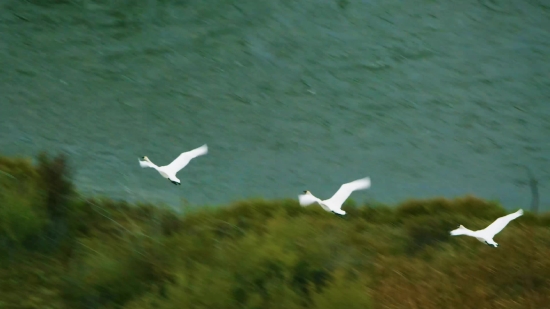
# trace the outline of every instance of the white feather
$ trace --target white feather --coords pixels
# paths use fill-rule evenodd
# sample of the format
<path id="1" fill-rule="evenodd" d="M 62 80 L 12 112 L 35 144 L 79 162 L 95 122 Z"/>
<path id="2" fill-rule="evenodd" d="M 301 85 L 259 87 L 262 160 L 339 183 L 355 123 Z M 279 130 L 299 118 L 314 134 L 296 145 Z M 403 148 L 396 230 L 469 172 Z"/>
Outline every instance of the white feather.
<path id="1" fill-rule="evenodd" d="M 208 148 L 206 144 L 190 151 L 181 153 L 175 160 L 168 165 L 164 167 L 166 171 L 176 174 L 180 170 L 186 166 L 192 159 L 197 157 L 208 153 Z"/>
<path id="2" fill-rule="evenodd" d="M 371 184 L 371 179 L 367 177 L 357 180 L 353 181 L 349 183 L 343 184 L 337 192 L 329 199 L 325 200 L 321 200 L 313 195 L 308 191 L 303 194 L 298 196 L 300 205 L 305 207 L 314 203 L 318 203 L 324 210 L 328 212 L 332 212 L 343 215 L 347 213 L 341 209 L 343 204 L 351 194 L 354 191 L 366 189 L 370 188 Z"/>
<path id="3" fill-rule="evenodd" d="M 369 177 L 361 179 L 349 183 L 343 184 L 335 194 L 329 199 L 325 201 L 325 203 L 340 207 L 347 200 L 351 193 L 357 190 L 369 189 L 371 185 L 371 181 Z"/>
<path id="4" fill-rule="evenodd" d="M 310 194 L 302 194 L 304 195 L 299 195 L 299 202 L 301 206 L 308 206 L 314 203 L 319 201 L 319 199 Z"/>
<path id="5" fill-rule="evenodd" d="M 491 224 L 484 229 L 475 231 L 470 230 L 461 225 L 456 229 L 451 231 L 450 234 L 454 236 L 463 235 L 474 237 L 480 241 L 492 246 L 497 247 L 498 243 L 493 240 L 494 236 L 504 229 L 508 224 L 511 221 L 523 215 L 523 210 L 519 208 L 519 210 L 511 214 L 501 217 L 497 219 Z"/>
<path id="6" fill-rule="evenodd" d="M 494 222 L 484 229 L 479 232 L 481 232 L 485 235 L 491 238 L 492 238 L 506 227 L 509 222 L 523 215 L 523 210 L 521 209 L 513 213 L 509 214 L 505 216 L 499 218 L 494 221 Z"/>
<path id="7" fill-rule="evenodd" d="M 142 168 L 158 168 L 158 167 L 150 162 L 146 161 L 139 160 L 139 163 Z"/>
<path id="8" fill-rule="evenodd" d="M 159 167 L 150 161 L 147 157 L 143 157 L 144 160 L 140 160 L 139 163 L 142 168 L 146 168 L 147 167 L 156 169 L 160 173 L 162 177 L 169 179 L 174 183 L 178 184 L 182 183 L 176 176 L 177 173 L 186 166 L 187 166 L 192 159 L 206 154 L 208 153 L 208 148 L 206 144 L 190 151 L 181 153 L 177 158 L 168 165 Z"/>

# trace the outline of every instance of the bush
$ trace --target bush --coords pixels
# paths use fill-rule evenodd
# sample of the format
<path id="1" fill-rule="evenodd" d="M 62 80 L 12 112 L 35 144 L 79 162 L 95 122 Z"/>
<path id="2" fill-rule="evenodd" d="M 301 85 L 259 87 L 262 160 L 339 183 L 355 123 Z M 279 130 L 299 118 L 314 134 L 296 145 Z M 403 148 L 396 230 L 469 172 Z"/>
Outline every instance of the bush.
<path id="1" fill-rule="evenodd" d="M 44 227 L 47 223 L 47 219 L 39 210 L 34 207 L 33 202 L 28 196 L 20 194 L 16 192 L 4 191 L 0 193 L 0 238 L 4 238 L 13 244 L 21 244 L 30 238 L 38 235 L 43 231 Z"/>
<path id="2" fill-rule="evenodd" d="M 471 196 L 467 196 L 453 200 L 442 198 L 438 198 L 423 200 L 416 200 L 414 199 L 406 201 L 398 205 L 396 209 L 396 215 L 398 219 L 402 221 L 412 217 L 425 215 L 434 216 L 440 214 L 445 214 L 466 215 L 471 218 L 490 219 L 495 219 L 506 214 L 506 212 L 501 206 L 494 202 L 488 202 Z"/>
<path id="3" fill-rule="evenodd" d="M 405 224 L 404 228 L 409 238 L 407 245 L 409 254 L 428 246 L 434 245 L 438 243 L 448 241 L 450 238 L 450 231 L 456 228 L 456 224 L 452 219 L 445 216 L 440 215 L 438 216 L 421 216 L 409 219 Z"/>
<path id="4" fill-rule="evenodd" d="M 46 215 L 37 202 L 37 174 L 31 164 L 30 160 L 0 158 L 0 238 L 12 245 L 20 245 L 31 238 L 39 236 L 48 222 Z"/>
<path id="5" fill-rule="evenodd" d="M 70 178 L 70 173 L 66 157 L 62 154 L 52 158 L 46 153 L 40 153 L 38 157 L 38 163 L 37 170 L 40 182 L 39 183 L 42 190 L 45 206 L 48 214 L 52 220 L 58 220 L 65 217 L 69 211 L 68 204 L 74 192 L 74 188 Z"/>
<path id="6" fill-rule="evenodd" d="M 170 258 L 162 244 L 152 243 L 146 240 L 138 238 L 130 242 L 124 242 L 117 244 L 110 244 L 100 243 L 96 240 L 86 241 L 80 250 L 80 258 L 72 264 L 64 278 L 62 289 L 64 299 L 75 308 L 84 307 L 91 301 L 101 306 L 112 304 L 120 306 L 137 296 L 150 290 L 154 285 L 161 286 L 174 280 L 170 270 L 171 265 Z"/>
<path id="7" fill-rule="evenodd" d="M 124 308 L 128 309 L 217 308 L 279 309 L 354 307 L 361 308 L 524 308 L 545 308 L 550 301 L 550 244 L 549 215 L 526 214 L 511 223 L 495 237 L 500 247 L 492 248 L 471 237 L 450 237 L 449 232 L 461 223 L 472 229 L 483 228 L 507 212 L 498 204 L 471 197 L 406 201 L 395 208 L 378 205 L 359 206 L 347 203 L 348 216 L 340 218 L 317 207 L 303 208 L 293 199 L 269 201 L 259 199 L 236 202 L 226 207 L 198 209 L 184 216 L 153 205 L 136 205 L 104 198 L 76 199 L 64 158 L 43 156 L 35 168 L 26 160 L 0 158 L 0 244 L 10 244 L 1 248 L 11 256 L 10 264 L 0 263 L 0 298 L 0 303 L 23 308 Z M 50 250 L 37 251 L 35 245 L 48 238 Z M 11 250 L 18 244 L 25 244 L 18 250 Z"/>
<path id="8" fill-rule="evenodd" d="M 321 293 L 316 293 L 313 297 L 313 306 L 310 308 L 321 309 L 345 308 L 352 309 L 365 309 L 374 308 L 373 303 L 370 296 L 370 292 L 365 283 L 354 279 L 346 278 L 344 273 L 338 272 L 334 277 L 330 284 Z"/>

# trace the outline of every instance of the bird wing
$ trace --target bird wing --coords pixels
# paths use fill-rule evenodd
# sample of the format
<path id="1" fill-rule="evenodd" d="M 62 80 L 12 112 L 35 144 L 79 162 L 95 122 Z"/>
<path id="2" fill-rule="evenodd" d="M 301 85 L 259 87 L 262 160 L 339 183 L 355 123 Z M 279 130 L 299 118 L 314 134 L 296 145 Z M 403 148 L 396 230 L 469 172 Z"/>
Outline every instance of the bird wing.
<path id="1" fill-rule="evenodd" d="M 150 163 L 146 161 L 143 161 L 138 159 L 139 161 L 140 166 L 143 168 L 150 167 L 150 168 L 154 168 L 154 166 Z"/>
<path id="2" fill-rule="evenodd" d="M 450 235 L 456 236 L 461 235 L 465 235 L 475 237 L 479 236 L 473 231 L 468 229 L 461 225 L 456 229 L 451 231 L 450 230 Z"/>
<path id="3" fill-rule="evenodd" d="M 368 177 L 353 181 L 349 183 L 343 184 L 337 192 L 329 199 L 325 201 L 328 205 L 333 205 L 339 208 L 351 194 L 353 191 L 367 189 L 371 187 L 371 181 L 369 177 Z"/>
<path id="4" fill-rule="evenodd" d="M 491 224 L 483 230 L 483 233 L 489 235 L 492 237 L 498 233 L 511 221 L 523 215 L 523 210 L 521 209 L 514 213 L 506 215 L 497 219 Z"/>
<path id="5" fill-rule="evenodd" d="M 321 202 L 317 203 L 326 211 L 328 212 L 332 212 L 332 210 L 323 203 Z"/>
<path id="6" fill-rule="evenodd" d="M 310 194 L 303 194 L 298 196 L 300 205 L 304 207 L 312 204 L 319 201 L 319 199 L 314 196 Z"/>
<path id="7" fill-rule="evenodd" d="M 325 211 L 331 212 L 332 210 L 322 203 L 322 201 L 318 198 L 311 194 L 303 194 L 298 196 L 300 205 L 304 207 L 305 207 L 317 202 Z"/>
<path id="8" fill-rule="evenodd" d="M 204 155 L 208 153 L 208 148 L 206 144 L 190 151 L 184 152 L 180 154 L 177 158 L 168 165 L 165 168 L 173 172 L 174 173 L 176 173 L 187 165 L 190 161 L 192 159 L 199 156 Z"/>

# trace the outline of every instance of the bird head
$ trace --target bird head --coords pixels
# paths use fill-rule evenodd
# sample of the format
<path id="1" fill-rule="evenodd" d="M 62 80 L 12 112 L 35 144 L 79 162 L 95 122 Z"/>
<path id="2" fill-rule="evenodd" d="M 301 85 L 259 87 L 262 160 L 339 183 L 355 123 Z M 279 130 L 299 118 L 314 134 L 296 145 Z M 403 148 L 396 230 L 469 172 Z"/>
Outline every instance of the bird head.
<path id="1" fill-rule="evenodd" d="M 308 194 L 311 195 L 311 192 L 308 190 L 303 191 L 304 194 Z"/>
<path id="2" fill-rule="evenodd" d="M 147 156 L 143 156 L 142 158 L 141 156 L 141 160 L 145 161 L 150 162 L 149 158 Z"/>

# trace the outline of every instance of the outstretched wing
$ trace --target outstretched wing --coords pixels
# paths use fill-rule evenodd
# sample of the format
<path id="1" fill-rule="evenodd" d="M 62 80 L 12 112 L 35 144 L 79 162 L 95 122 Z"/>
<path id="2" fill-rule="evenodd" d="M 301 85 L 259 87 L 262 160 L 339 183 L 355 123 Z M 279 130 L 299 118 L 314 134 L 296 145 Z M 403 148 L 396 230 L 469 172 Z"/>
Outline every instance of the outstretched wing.
<path id="1" fill-rule="evenodd" d="M 349 183 L 343 184 L 337 192 L 329 199 L 325 201 L 325 202 L 333 207 L 340 207 L 351 194 L 353 191 L 367 189 L 371 187 L 371 181 L 369 177 L 368 177 L 353 181 Z"/>
<path id="2" fill-rule="evenodd" d="M 483 233 L 493 236 L 500 232 L 505 227 L 506 227 L 509 222 L 523 215 L 523 210 L 521 209 L 514 213 L 501 217 L 497 219 L 491 224 L 483 230 Z"/>
<path id="3" fill-rule="evenodd" d="M 316 202 L 317 202 L 318 199 L 312 195 L 310 194 L 303 194 L 298 196 L 300 205 L 304 207 L 307 206 L 308 206 Z"/>
<path id="4" fill-rule="evenodd" d="M 199 156 L 204 155 L 208 153 L 208 148 L 206 144 L 202 146 L 187 152 L 181 153 L 175 160 L 165 167 L 174 173 L 176 173 L 187 165 L 190 161 L 192 159 Z"/>
<path id="5" fill-rule="evenodd" d="M 450 235 L 455 236 L 461 235 L 465 235 L 475 237 L 477 237 L 477 234 L 473 231 L 466 228 L 462 225 L 460 225 L 457 229 L 450 231 Z"/>
<path id="6" fill-rule="evenodd" d="M 298 196 L 300 205 L 304 207 L 305 207 L 317 202 L 323 209 L 327 211 L 332 211 L 327 207 L 316 197 L 311 194 L 303 194 Z"/>
<path id="7" fill-rule="evenodd" d="M 142 168 L 147 168 L 145 167 L 154 168 L 155 166 L 149 162 L 145 161 L 139 160 L 139 163 Z"/>

